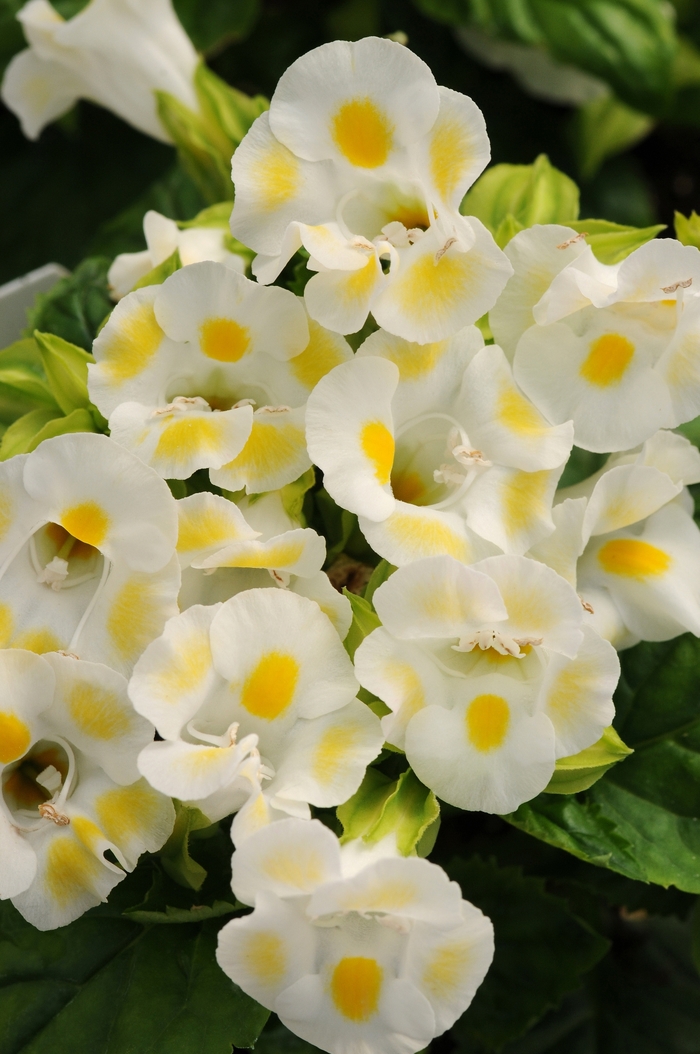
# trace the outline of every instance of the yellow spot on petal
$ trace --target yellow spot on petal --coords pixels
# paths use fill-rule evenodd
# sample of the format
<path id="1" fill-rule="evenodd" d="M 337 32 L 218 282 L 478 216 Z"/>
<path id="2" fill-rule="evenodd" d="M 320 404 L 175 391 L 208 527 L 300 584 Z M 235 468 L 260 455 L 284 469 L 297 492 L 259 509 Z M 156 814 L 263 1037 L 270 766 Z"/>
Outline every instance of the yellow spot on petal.
<path id="1" fill-rule="evenodd" d="M 252 568 L 272 568 L 281 570 L 296 563 L 302 556 L 304 549 L 304 541 L 295 542 L 280 542 L 273 545 L 252 542 L 247 549 L 244 542 L 239 553 L 234 557 L 225 560 L 218 566 L 227 567 Z"/>
<path id="2" fill-rule="evenodd" d="M 442 359 L 449 345 L 449 341 L 445 340 L 421 345 L 396 338 L 382 349 L 383 356 L 394 362 L 399 369 L 400 377 L 402 381 L 417 379 L 431 372 Z"/>
<path id="3" fill-rule="evenodd" d="M 664 574 L 671 567 L 672 561 L 670 556 L 664 551 L 648 543 L 638 539 L 614 539 L 604 544 L 598 552 L 598 559 L 604 571 L 611 574 L 634 578 L 639 580 Z"/>
<path id="4" fill-rule="evenodd" d="M 469 552 L 466 540 L 455 532 L 447 525 L 435 519 L 426 519 L 401 513 L 394 513 L 385 523 L 385 530 L 401 545 L 413 554 L 413 558 L 417 559 L 421 557 L 446 554 L 462 561 L 467 561 Z"/>
<path id="5" fill-rule="evenodd" d="M 527 531 L 538 518 L 544 516 L 547 510 L 545 499 L 548 484 L 551 474 L 549 470 L 535 472 L 526 472 L 522 471 L 515 473 L 504 486 L 503 503 L 506 526 L 509 534 L 513 535 Z"/>
<path id="6" fill-rule="evenodd" d="M 83 734 L 96 739 L 107 741 L 128 733 L 131 727 L 129 718 L 118 698 L 111 692 L 96 685 L 85 682 L 77 682 L 70 689 L 67 700 L 68 709 L 75 723 Z"/>
<path id="7" fill-rule="evenodd" d="M 320 379 L 336 366 L 345 361 L 347 356 L 343 354 L 345 347 L 345 342 L 335 334 L 325 329 L 309 318 L 309 326 L 310 340 L 305 349 L 298 355 L 289 360 L 289 368 L 298 381 L 310 390 L 314 388 Z"/>
<path id="8" fill-rule="evenodd" d="M 560 670 L 550 687 L 546 702 L 546 707 L 563 719 L 575 716 L 586 703 L 595 687 L 600 673 L 590 663 L 586 663 L 578 659 Z"/>
<path id="9" fill-rule="evenodd" d="M 365 1022 L 372 1018 L 377 1012 L 382 985 L 383 971 L 375 959 L 360 957 L 346 957 L 339 962 L 333 971 L 330 988 L 333 1001 L 338 1011 L 345 1017 L 354 1022 Z"/>
<path id="10" fill-rule="evenodd" d="M 503 697 L 491 694 L 482 694 L 473 699 L 467 708 L 465 716 L 468 740 L 480 752 L 488 753 L 500 747 L 505 739 L 510 721 L 510 709 L 507 702 Z"/>
<path id="11" fill-rule="evenodd" d="M 238 487 L 247 486 L 250 493 L 269 488 L 266 483 L 270 478 L 288 468 L 295 471 L 301 454 L 305 453 L 306 447 L 304 429 L 289 421 L 277 424 L 256 415 L 253 420 L 251 433 L 241 453 L 224 467 L 237 475 Z M 297 477 L 293 475 L 289 481 Z"/>
<path id="12" fill-rule="evenodd" d="M 105 839 L 103 832 L 88 818 L 79 816 L 71 818 L 71 828 L 73 832 L 88 849 L 94 853 L 99 853 L 100 846 L 104 843 Z"/>
<path id="13" fill-rule="evenodd" d="M 471 148 L 471 139 L 468 130 L 462 122 L 453 115 L 446 115 L 436 121 L 432 132 L 429 149 L 429 163 L 433 182 L 441 197 L 447 202 L 457 190 L 472 159 Z"/>
<path id="14" fill-rule="evenodd" d="M 277 985 L 284 977 L 287 970 L 287 960 L 285 944 L 281 938 L 275 933 L 262 931 L 245 935 L 242 953 L 242 963 L 258 984 Z"/>
<path id="15" fill-rule="evenodd" d="M 184 463 L 196 454 L 215 453 L 220 449 L 222 433 L 215 419 L 211 420 L 209 415 L 203 417 L 193 414 L 186 414 L 165 426 L 160 436 L 154 453 L 154 457 Z"/>
<path id="16" fill-rule="evenodd" d="M 62 907 L 82 897 L 86 891 L 94 892 L 97 879 L 100 875 L 101 865 L 96 857 L 70 834 L 54 836 L 46 855 L 46 887 L 56 902 Z"/>
<path id="17" fill-rule="evenodd" d="M 14 621 L 11 609 L 7 604 L 0 603 L 0 648 L 4 648 L 8 647 L 14 631 Z"/>
<path id="18" fill-rule="evenodd" d="M 503 389 L 499 395 L 496 405 L 496 417 L 499 422 L 516 433 L 528 436 L 540 436 L 546 431 L 546 427 L 537 411 L 529 401 L 514 388 L 507 387 Z"/>
<path id="19" fill-rule="evenodd" d="M 61 649 L 61 642 L 51 630 L 43 628 L 25 630 L 19 633 L 12 642 L 12 647 L 23 649 L 38 654 L 44 654 Z"/>
<path id="20" fill-rule="evenodd" d="M 160 594 L 158 585 L 150 580 L 150 575 L 135 575 L 124 584 L 115 596 L 108 613 L 106 623 L 109 636 L 116 651 L 122 660 L 129 662 L 135 661 L 142 653 L 150 642 L 161 633 L 164 621 L 171 613 Z"/>
<path id="21" fill-rule="evenodd" d="M 262 863 L 262 870 L 269 878 L 302 891 L 311 892 L 324 878 L 325 871 L 322 858 L 315 852 L 305 849 L 297 851 L 286 848 L 269 855 Z"/>
<path id="22" fill-rule="evenodd" d="M 212 667 L 211 651 L 208 636 L 198 633 L 192 635 L 188 640 L 178 642 L 177 651 L 173 653 L 167 665 L 157 679 L 159 695 L 174 702 L 179 702 L 179 697 L 190 693 L 200 685 Z"/>
<path id="23" fill-rule="evenodd" d="M 356 301 L 366 301 L 370 295 L 375 284 L 379 280 L 381 272 L 378 270 L 376 256 L 370 255 L 364 265 L 358 269 L 340 273 L 338 283 L 335 289 L 335 294 L 346 303 L 352 303 Z"/>
<path id="24" fill-rule="evenodd" d="M 152 303 L 143 303 L 117 322 L 113 322 L 106 328 L 101 339 L 101 359 L 107 372 L 115 383 L 119 384 L 136 376 L 146 368 L 157 351 L 164 337 L 164 333 L 156 321 Z"/>
<path id="25" fill-rule="evenodd" d="M 383 486 L 389 482 L 394 459 L 395 447 L 394 437 L 387 427 L 379 421 L 366 423 L 361 430 L 360 443 L 363 452 L 372 465 L 378 482 Z"/>
<path id="26" fill-rule="evenodd" d="M 242 326 L 233 319 L 225 318 L 213 318 L 205 321 L 200 327 L 200 346 L 203 353 L 211 359 L 222 362 L 237 362 L 244 356 L 250 345 L 250 336 L 248 328 Z"/>
<path id="27" fill-rule="evenodd" d="M 241 704 L 251 715 L 271 721 L 280 716 L 290 705 L 294 697 L 300 670 L 299 664 L 293 656 L 278 652 L 270 652 L 261 659 L 245 681 L 241 694 Z"/>
<path id="28" fill-rule="evenodd" d="M 611 333 L 597 338 L 590 346 L 589 354 L 582 364 L 579 371 L 580 376 L 592 384 L 602 388 L 618 384 L 624 375 L 634 356 L 635 348 L 631 341 L 619 334 Z"/>
<path id="29" fill-rule="evenodd" d="M 418 892 L 416 886 L 410 882 L 394 880 L 381 880 L 363 890 L 356 891 L 344 896 L 340 894 L 343 910 L 399 912 L 415 902 Z"/>
<path id="30" fill-rule="evenodd" d="M 115 788 L 104 793 L 96 799 L 95 807 L 98 820 L 107 838 L 121 848 L 136 836 L 141 836 L 151 831 L 158 821 L 161 808 L 162 797 L 148 786 L 145 780 L 141 779 L 128 786 Z"/>
<path id="31" fill-rule="evenodd" d="M 332 137 L 341 153 L 351 164 L 364 168 L 377 168 L 385 163 L 391 151 L 393 143 L 393 126 L 387 116 L 369 97 L 350 100 L 343 103 L 332 118 L 331 127 Z"/>
<path id="32" fill-rule="evenodd" d="M 237 536 L 237 527 L 232 518 L 219 508 L 204 507 L 195 511 L 184 511 L 181 505 L 180 510 L 178 541 L 177 546 L 178 552 L 185 553 L 202 549 L 225 542 L 233 542 Z"/>
<path id="33" fill-rule="evenodd" d="M 266 211 L 273 211 L 281 207 L 297 195 L 302 183 L 300 162 L 290 150 L 277 141 L 273 141 L 257 156 L 252 159 L 249 170 L 249 182 L 260 206 Z"/>
<path id="34" fill-rule="evenodd" d="M 386 666 L 386 676 L 395 683 L 400 696 L 400 713 L 405 723 L 416 713 L 425 706 L 425 698 L 422 683 L 417 673 L 410 665 L 398 662 L 392 662 Z"/>
<path id="35" fill-rule="evenodd" d="M 29 727 L 14 714 L 9 712 L 0 712 L 0 764 L 7 764 L 18 759 L 25 754 L 31 743 L 31 733 Z"/>
<path id="36" fill-rule="evenodd" d="M 422 984 L 437 1000 L 447 997 L 460 986 L 471 960 L 471 950 L 468 942 L 462 942 L 436 948 L 432 952 L 425 966 L 422 978 Z"/>
<path id="37" fill-rule="evenodd" d="M 417 504 L 421 498 L 425 493 L 425 486 L 421 477 L 418 472 L 400 472 L 391 474 L 391 485 L 394 496 L 400 501 L 410 504 Z"/>
<path id="38" fill-rule="evenodd" d="M 422 318 L 426 316 L 447 315 L 456 310 L 463 299 L 469 295 L 470 284 L 474 281 L 478 257 L 473 253 L 449 251 L 436 264 L 433 253 L 422 255 L 403 272 L 399 274 L 394 284 L 401 309 L 412 318 Z"/>
<path id="39" fill-rule="evenodd" d="M 0 489 L 0 541 L 4 538 L 12 524 L 13 520 L 14 502 L 11 494 L 7 488 Z"/>
<path id="40" fill-rule="evenodd" d="M 68 533 L 78 540 L 96 548 L 100 546 L 104 540 L 110 527 L 110 519 L 103 509 L 94 501 L 88 500 L 63 511 L 60 517 L 60 523 Z"/>
<path id="41" fill-rule="evenodd" d="M 318 782 L 324 785 L 332 782 L 355 748 L 361 735 L 360 729 L 347 725 L 328 728 L 323 734 L 314 748 L 311 760 L 311 773 Z"/>

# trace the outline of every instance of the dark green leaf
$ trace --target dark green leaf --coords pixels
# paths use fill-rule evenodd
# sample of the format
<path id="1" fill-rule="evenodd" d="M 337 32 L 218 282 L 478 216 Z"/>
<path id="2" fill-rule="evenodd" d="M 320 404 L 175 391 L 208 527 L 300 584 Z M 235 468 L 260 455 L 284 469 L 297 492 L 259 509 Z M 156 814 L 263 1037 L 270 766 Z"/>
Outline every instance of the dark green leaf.
<path id="1" fill-rule="evenodd" d="M 48 293 L 39 295 L 33 308 L 28 315 L 28 332 L 36 330 L 57 335 L 89 352 L 99 327 L 114 305 L 109 296 L 107 277 L 110 261 L 101 257 L 92 257 L 83 261 L 72 274 L 60 280 Z"/>
<path id="2" fill-rule="evenodd" d="M 177 248 L 173 253 L 157 266 L 153 268 L 135 284 L 134 289 L 142 288 L 151 285 L 157 285 L 161 284 L 169 277 L 182 267 L 179 251 Z"/>
<path id="3" fill-rule="evenodd" d="M 629 107 L 611 95 L 605 95 L 580 107 L 575 115 L 572 126 L 572 141 L 578 161 L 580 174 L 583 179 L 589 179 L 597 172 L 607 158 L 631 148 L 647 136 L 654 126 L 654 121 L 649 116 Z"/>
<path id="4" fill-rule="evenodd" d="M 34 336 L 41 358 L 50 389 L 56 402 L 64 414 L 71 414 L 74 410 L 87 408 L 90 404 L 90 400 L 87 387 L 87 369 L 88 363 L 94 362 L 92 355 L 81 348 L 52 333 L 42 333 L 35 329 Z"/>
<path id="5" fill-rule="evenodd" d="M 199 810 L 175 801 L 176 819 L 172 834 L 160 851 L 160 859 L 166 873 L 177 883 L 195 890 L 199 890 L 207 877 L 207 870 L 190 856 L 190 838 L 193 833 L 214 827 L 210 820 Z"/>
<path id="6" fill-rule="evenodd" d="M 217 52 L 228 44 L 246 36 L 251 29 L 257 17 L 259 10 L 259 0 L 181 0 L 174 0 L 174 7 L 185 29 L 198 50 L 205 53 Z"/>
<path id="7" fill-rule="evenodd" d="M 573 794 L 589 788 L 598 780 L 614 765 L 628 757 L 633 751 L 623 743 L 613 727 L 608 727 L 599 741 L 575 755 L 559 759 L 556 763 L 554 775 L 545 789 L 545 793 L 564 794 Z"/>
<path id="8" fill-rule="evenodd" d="M 350 602 L 353 614 L 352 624 L 344 641 L 344 645 L 350 657 L 354 658 L 355 652 L 366 636 L 367 636 L 381 625 L 380 620 L 370 602 L 344 588 L 343 593 Z"/>
<path id="9" fill-rule="evenodd" d="M 135 908 L 125 912 L 126 917 L 135 922 L 146 924 L 189 924 L 230 915 L 239 910 L 239 905 L 222 901 L 215 901 L 213 905 L 193 905 L 189 908 L 182 908 L 166 905 L 165 911 L 152 911 Z"/>
<path id="10" fill-rule="evenodd" d="M 343 842 L 359 838 L 370 844 L 380 841 L 388 835 L 394 834 L 399 851 L 405 855 L 413 854 L 419 846 L 422 851 L 419 855 L 427 855 L 434 843 L 439 824 L 440 808 L 435 795 L 420 782 L 411 770 L 407 768 L 394 782 L 375 768 L 369 768 L 359 789 L 346 803 L 338 807 L 337 815 L 343 827 Z M 421 841 L 430 830 L 431 838 Z"/>

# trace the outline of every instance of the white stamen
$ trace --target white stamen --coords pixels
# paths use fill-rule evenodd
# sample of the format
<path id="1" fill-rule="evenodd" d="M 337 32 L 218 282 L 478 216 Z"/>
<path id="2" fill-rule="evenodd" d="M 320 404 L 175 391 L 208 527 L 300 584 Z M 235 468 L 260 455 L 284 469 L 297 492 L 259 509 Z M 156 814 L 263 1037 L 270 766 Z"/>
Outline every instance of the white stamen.
<path id="1" fill-rule="evenodd" d="M 152 418 L 171 413 L 180 412 L 184 413 L 193 411 L 206 412 L 214 412 L 208 402 L 203 398 L 199 396 L 190 397 L 178 396 L 173 399 L 171 403 L 165 407 L 156 409 L 152 413 Z"/>
<path id="2" fill-rule="evenodd" d="M 67 578 L 69 568 L 68 561 L 56 556 L 37 574 L 37 582 L 48 584 L 53 591 L 59 591 Z"/>
<path id="3" fill-rule="evenodd" d="M 40 773 L 36 777 L 36 782 L 53 796 L 59 791 L 62 783 L 62 778 L 60 773 L 53 765 L 49 765 Z"/>
<path id="4" fill-rule="evenodd" d="M 495 629 L 482 629 L 460 639 L 458 645 L 452 645 L 452 649 L 459 652 L 470 652 L 478 647 L 481 651 L 486 651 L 491 648 L 501 655 L 507 655 L 520 659 L 525 657 L 525 653 L 520 648 L 541 645 L 544 639 L 531 637 L 517 638 L 510 637 Z"/>
<path id="5" fill-rule="evenodd" d="M 257 413 L 266 413 L 270 414 L 285 413 L 291 412 L 292 408 L 286 405 L 279 405 L 277 406 L 268 405 L 260 407 Z"/>
<path id="6" fill-rule="evenodd" d="M 381 232 L 389 243 L 397 248 L 408 248 L 410 244 L 409 232 L 401 222 L 395 220 L 387 224 L 382 228 Z"/>

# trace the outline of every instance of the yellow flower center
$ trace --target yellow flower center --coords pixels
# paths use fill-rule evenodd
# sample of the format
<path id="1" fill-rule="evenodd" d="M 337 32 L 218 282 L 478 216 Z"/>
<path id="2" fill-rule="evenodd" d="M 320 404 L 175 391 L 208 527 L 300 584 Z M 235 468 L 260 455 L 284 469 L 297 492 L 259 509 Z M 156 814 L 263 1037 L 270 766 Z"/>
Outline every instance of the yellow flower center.
<path id="1" fill-rule="evenodd" d="M 339 961 L 333 972 L 330 989 L 333 1001 L 339 1012 L 345 1017 L 354 1022 L 364 1022 L 370 1019 L 377 1011 L 383 976 L 383 971 L 375 959 L 360 957 L 346 957 Z"/>

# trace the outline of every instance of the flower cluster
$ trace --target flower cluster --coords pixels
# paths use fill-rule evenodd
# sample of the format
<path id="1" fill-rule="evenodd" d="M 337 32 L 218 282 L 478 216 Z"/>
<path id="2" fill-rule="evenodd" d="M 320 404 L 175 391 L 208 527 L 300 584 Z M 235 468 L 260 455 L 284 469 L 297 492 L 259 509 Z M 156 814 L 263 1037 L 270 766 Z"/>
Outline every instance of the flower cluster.
<path id="1" fill-rule="evenodd" d="M 215 224 L 183 228 L 152 211 L 145 218 L 147 252 L 118 258 L 109 274 L 117 304 L 95 341 L 86 387 L 110 434 L 63 434 L 0 464 L 0 892 L 40 929 L 64 925 L 104 897 L 145 851 L 158 851 L 173 830 L 173 798 L 215 822 L 233 816 L 233 892 L 254 910 L 221 930 L 217 960 L 228 976 L 304 1039 L 332 1053 L 416 1054 L 466 1010 L 494 955 L 492 925 L 438 866 L 419 857 L 421 829 L 408 842 L 390 829 L 375 843 L 358 831 L 340 841 L 312 812 L 365 800 L 368 767 L 385 764 L 384 744 L 435 796 L 460 809 L 506 814 L 548 789 L 559 762 L 601 742 L 613 721 L 620 648 L 700 630 L 700 539 L 688 486 L 700 481 L 700 453 L 674 428 L 700 414 L 700 252 L 669 239 L 647 243 L 613 266 L 600 263 L 582 235 L 555 223 L 522 230 L 502 251 L 483 224 L 459 211 L 465 193 L 490 160 L 484 119 L 472 100 L 438 85 L 426 65 L 398 42 L 372 38 L 324 45 L 294 63 L 233 157 L 232 234 L 253 252 L 237 254 Z M 23 16 L 32 47 L 9 68 L 7 95 L 37 69 L 57 77 L 63 49 L 99 15 L 100 1 L 63 26 L 44 0 L 32 0 Z M 377 568 L 364 598 L 339 593 L 324 570 L 358 528 Z M 559 486 L 574 449 L 610 455 L 588 479 Z M 344 537 L 331 555 L 327 549 L 321 506 L 338 514 Z M 57 100 L 24 119 L 30 132 L 59 110 Z M 293 291 L 284 282 L 285 267 L 299 250 Z M 168 278 L 153 270 L 176 255 Z"/>

